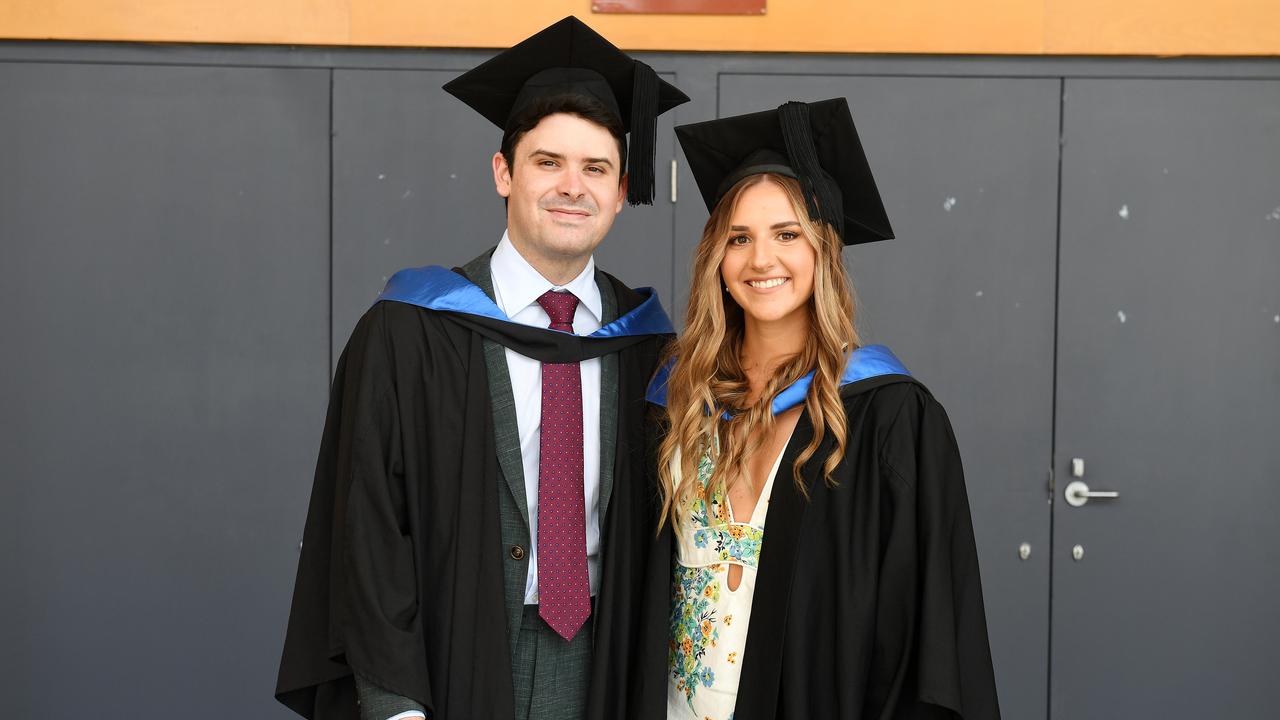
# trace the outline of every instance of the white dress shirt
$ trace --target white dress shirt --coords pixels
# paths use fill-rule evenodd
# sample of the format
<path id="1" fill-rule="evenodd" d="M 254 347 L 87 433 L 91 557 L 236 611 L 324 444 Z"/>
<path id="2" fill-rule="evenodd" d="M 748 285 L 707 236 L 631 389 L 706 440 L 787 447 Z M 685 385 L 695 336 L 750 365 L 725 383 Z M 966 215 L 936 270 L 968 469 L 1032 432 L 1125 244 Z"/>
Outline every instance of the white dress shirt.
<path id="1" fill-rule="evenodd" d="M 600 328 L 602 323 L 602 300 L 595 278 L 594 260 L 590 259 L 581 273 L 567 284 L 555 287 L 518 253 L 505 232 L 492 256 L 490 266 L 496 303 L 512 321 L 542 328 L 549 327 L 550 318 L 536 300 L 548 290 L 572 292 L 579 300 L 573 323 L 574 334 L 587 335 Z M 527 556 L 529 561 L 525 590 L 525 604 L 538 604 L 537 554 L 541 402 L 541 363 L 507 348 L 505 354 L 513 391 L 531 533 Z M 586 552 L 591 596 L 596 596 L 599 584 L 600 525 L 599 520 L 600 449 L 599 444 L 600 416 L 600 359 L 593 358 L 580 362 L 583 409 L 583 450 Z"/>

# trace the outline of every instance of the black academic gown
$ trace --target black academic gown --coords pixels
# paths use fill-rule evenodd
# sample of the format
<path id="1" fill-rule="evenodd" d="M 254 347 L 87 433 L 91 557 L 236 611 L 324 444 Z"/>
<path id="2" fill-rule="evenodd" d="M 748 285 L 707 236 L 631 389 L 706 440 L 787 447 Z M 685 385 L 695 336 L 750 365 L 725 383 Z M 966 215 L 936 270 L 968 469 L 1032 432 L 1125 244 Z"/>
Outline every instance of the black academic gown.
<path id="1" fill-rule="evenodd" d="M 843 386 L 841 393 L 848 418 L 848 446 L 830 488 L 821 479 L 821 463 L 832 446 L 828 438 L 802 470 L 810 500 L 801 497 L 790 474 L 794 459 L 812 438 L 813 428 L 804 411 L 789 442 L 772 490 L 741 673 L 734 719 L 912 720 L 935 719 L 993 720 L 999 717 L 972 526 L 957 444 L 943 408 L 920 383 L 905 375 L 882 375 Z M 634 717 L 664 719 L 668 659 L 665 648 L 648 651 L 635 690 Z M 657 538 L 648 583 L 670 585 L 672 540 L 669 529 Z M 671 604 L 669 591 L 664 598 L 648 597 L 646 628 L 665 627 Z M 659 425 L 650 420 L 648 450 L 652 459 Z"/>
<path id="2" fill-rule="evenodd" d="M 277 688 L 277 699 L 309 719 L 357 719 L 352 669 L 386 690 L 415 700 L 441 720 L 506 720 L 515 716 L 505 609 L 498 491 L 503 482 L 496 452 L 482 332 L 498 338 L 486 320 L 382 300 L 360 319 L 337 366 L 315 478 Z M 619 406 L 614 488 L 602 530 L 601 580 L 594 612 L 594 658 L 588 702 L 588 718 L 611 718 L 623 715 L 632 658 L 638 658 L 638 592 L 651 544 L 656 508 L 641 482 L 644 454 L 635 448 L 642 433 L 644 391 L 666 336 L 649 334 L 619 350 Z M 612 277 L 620 316 L 640 304 L 642 297 Z"/>

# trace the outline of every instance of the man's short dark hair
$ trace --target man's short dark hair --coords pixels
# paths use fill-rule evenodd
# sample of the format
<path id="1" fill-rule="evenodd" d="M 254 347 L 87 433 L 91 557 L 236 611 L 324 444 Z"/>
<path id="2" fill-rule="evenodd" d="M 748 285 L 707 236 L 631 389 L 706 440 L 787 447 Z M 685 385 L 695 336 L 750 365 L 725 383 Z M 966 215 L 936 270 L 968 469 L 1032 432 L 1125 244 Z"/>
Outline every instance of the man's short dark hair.
<path id="1" fill-rule="evenodd" d="M 543 118 L 553 114 L 564 113 L 578 116 L 603 127 L 616 139 L 619 153 L 619 184 L 625 171 L 627 158 L 627 147 L 625 130 L 619 118 L 600 102 L 592 98 L 576 94 L 562 94 L 537 98 L 518 113 L 509 123 L 503 137 L 500 150 L 509 168 L 514 168 L 514 150 L 520 139 L 539 124 Z"/>

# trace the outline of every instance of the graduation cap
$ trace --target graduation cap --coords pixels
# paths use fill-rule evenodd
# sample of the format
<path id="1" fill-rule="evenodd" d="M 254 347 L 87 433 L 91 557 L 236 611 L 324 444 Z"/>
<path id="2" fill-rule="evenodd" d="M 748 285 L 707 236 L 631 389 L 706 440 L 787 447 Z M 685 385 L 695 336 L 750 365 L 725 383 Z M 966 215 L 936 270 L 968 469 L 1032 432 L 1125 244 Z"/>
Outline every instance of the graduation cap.
<path id="1" fill-rule="evenodd" d="M 675 130 L 706 205 L 710 211 L 735 184 L 751 174 L 772 173 L 797 179 L 804 193 L 810 217 L 834 226 L 846 246 L 893 238 L 893 233 L 864 153 L 845 98 L 837 98 L 812 103 L 788 102 L 772 110 L 679 126 Z"/>
<path id="2" fill-rule="evenodd" d="M 617 117 L 630 136 L 628 201 L 632 204 L 652 204 L 654 192 L 654 162 L 657 116 L 690 99 L 678 88 L 660 79 L 650 66 L 629 56 L 572 15 L 543 30 L 442 86 L 446 90 L 506 132 L 509 122 L 539 98 L 568 94 L 594 98 Z"/>

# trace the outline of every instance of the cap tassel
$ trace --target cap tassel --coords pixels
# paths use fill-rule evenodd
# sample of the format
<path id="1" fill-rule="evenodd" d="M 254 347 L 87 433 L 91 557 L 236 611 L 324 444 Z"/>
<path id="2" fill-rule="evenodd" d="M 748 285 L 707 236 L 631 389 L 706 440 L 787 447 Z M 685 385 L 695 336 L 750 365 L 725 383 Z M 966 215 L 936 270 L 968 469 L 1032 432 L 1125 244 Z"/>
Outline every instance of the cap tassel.
<path id="1" fill-rule="evenodd" d="M 652 205 L 655 193 L 656 121 L 658 110 L 660 80 L 654 70 L 643 62 L 635 61 L 632 91 L 628 169 L 628 200 L 631 205 L 643 204 Z"/>
<path id="2" fill-rule="evenodd" d="M 843 237 L 843 212 L 841 198 L 833 183 L 822 168 L 818 156 L 812 132 L 809 107 L 807 103 L 791 101 L 779 106 L 778 111 L 783 136 L 789 158 L 801 184 L 811 218 L 828 223 Z"/>

